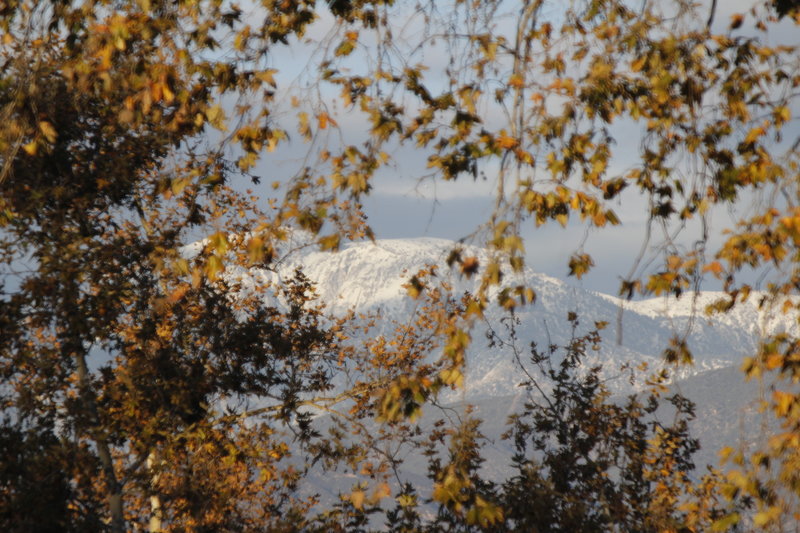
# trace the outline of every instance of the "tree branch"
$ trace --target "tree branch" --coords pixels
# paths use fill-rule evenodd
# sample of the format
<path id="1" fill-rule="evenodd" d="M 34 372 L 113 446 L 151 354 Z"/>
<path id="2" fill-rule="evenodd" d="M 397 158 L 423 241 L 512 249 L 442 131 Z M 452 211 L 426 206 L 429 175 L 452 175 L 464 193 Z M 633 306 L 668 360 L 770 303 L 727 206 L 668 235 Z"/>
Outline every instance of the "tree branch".
<path id="1" fill-rule="evenodd" d="M 709 15 L 707 22 L 707 28 L 710 30 L 714 20 L 717 4 L 717 0 L 712 0 Z"/>

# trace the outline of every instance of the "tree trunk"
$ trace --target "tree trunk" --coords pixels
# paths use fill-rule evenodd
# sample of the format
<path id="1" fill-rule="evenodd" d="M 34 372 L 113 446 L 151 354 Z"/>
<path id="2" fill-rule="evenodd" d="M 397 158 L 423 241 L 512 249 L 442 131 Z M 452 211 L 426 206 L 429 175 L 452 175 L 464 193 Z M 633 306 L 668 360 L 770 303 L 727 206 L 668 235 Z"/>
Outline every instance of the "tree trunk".
<path id="1" fill-rule="evenodd" d="M 162 531 L 162 512 L 160 499 L 157 492 L 157 485 L 160 477 L 158 473 L 154 472 L 154 468 L 156 463 L 156 453 L 154 449 L 148 455 L 146 462 L 146 467 L 148 472 L 151 477 L 151 494 L 150 498 L 151 514 L 148 527 L 148 531 L 152 533 L 157 533 Z"/>
<path id="2" fill-rule="evenodd" d="M 109 509 L 111 517 L 111 532 L 116 533 L 124 533 L 125 529 L 122 493 L 122 486 L 118 479 L 114 470 L 113 460 L 107 438 L 99 427 L 100 422 L 94 395 L 89 380 L 89 373 L 85 356 L 81 347 L 72 347 L 77 365 L 77 370 L 81 392 L 81 396 L 91 418 L 93 426 L 89 432 L 97 447 L 98 455 L 103 471 L 107 488 L 109 492 Z"/>

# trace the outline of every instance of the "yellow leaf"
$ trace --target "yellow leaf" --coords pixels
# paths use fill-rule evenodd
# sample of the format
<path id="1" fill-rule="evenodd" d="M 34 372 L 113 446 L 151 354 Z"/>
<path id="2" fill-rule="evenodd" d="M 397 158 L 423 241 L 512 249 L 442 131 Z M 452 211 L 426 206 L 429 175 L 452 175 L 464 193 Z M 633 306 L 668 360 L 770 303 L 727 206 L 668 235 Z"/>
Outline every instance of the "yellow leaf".
<path id="1" fill-rule="evenodd" d="M 774 410 L 779 417 L 783 417 L 788 414 L 795 399 L 793 394 L 777 390 L 773 392 Z"/>
<path id="2" fill-rule="evenodd" d="M 357 490 L 352 492 L 350 496 L 350 500 L 354 507 L 360 510 L 363 506 L 365 499 L 365 494 L 362 490 Z"/>
<path id="3" fill-rule="evenodd" d="M 461 272 L 468 278 L 477 272 L 479 268 L 479 261 L 477 257 L 472 256 L 466 258 L 462 261 L 461 268 Z"/>
<path id="4" fill-rule="evenodd" d="M 712 524 L 711 529 L 713 531 L 723 532 L 724 531 L 728 531 L 734 526 L 740 522 L 740 515 L 737 513 L 733 513 L 722 518 L 717 520 Z"/>
<path id="5" fill-rule="evenodd" d="M 349 40 L 345 40 L 338 46 L 334 52 L 334 55 L 338 57 L 350 55 L 355 48 L 355 41 Z"/>
<path id="6" fill-rule="evenodd" d="M 222 232 L 217 232 L 209 238 L 209 243 L 212 250 L 217 254 L 222 255 L 226 253 L 228 249 L 229 243 L 228 239 L 226 234 Z"/>
<path id="7" fill-rule="evenodd" d="M 524 79 L 521 75 L 517 74 L 513 74 L 509 79 L 508 81 L 508 85 L 515 88 L 520 88 L 524 87 Z"/>
<path id="8" fill-rule="evenodd" d="M 180 286 L 171 293 L 168 297 L 168 301 L 171 303 L 175 303 L 181 300 L 188 290 L 189 286 L 184 284 Z"/>
<path id="9" fill-rule="evenodd" d="M 274 78 L 274 74 L 278 71 L 274 69 L 266 69 L 268 70 L 261 71 L 256 74 L 256 77 L 263 82 L 267 83 L 273 87 L 277 86 Z"/>
<path id="10" fill-rule="evenodd" d="M 462 387 L 464 377 L 462 372 L 457 369 L 454 368 L 450 369 L 446 369 L 441 371 L 439 375 L 440 378 L 445 385 L 449 385 L 457 387 Z"/>
<path id="11" fill-rule="evenodd" d="M 774 114 L 776 123 L 781 124 L 790 120 L 791 118 L 791 111 L 788 107 L 784 106 L 779 106 L 774 110 Z"/>
<path id="12" fill-rule="evenodd" d="M 592 67 L 591 72 L 592 77 L 600 79 L 605 79 L 609 78 L 613 70 L 612 65 L 604 61 L 596 61 Z"/>
<path id="13" fill-rule="evenodd" d="M 187 177 L 182 177 L 184 178 L 179 178 L 172 180 L 170 184 L 171 190 L 174 195 L 178 195 L 191 183 L 191 179 Z"/>
<path id="14" fill-rule="evenodd" d="M 55 129 L 50 122 L 46 121 L 40 121 L 38 124 L 40 131 L 44 134 L 48 141 L 52 143 L 56 141 L 58 135 Z"/>
<path id="15" fill-rule="evenodd" d="M 575 276 L 579 279 L 591 269 L 594 265 L 593 259 L 587 254 L 576 254 L 571 257 L 568 264 L 570 270 L 569 275 L 571 276 Z"/>
<path id="16" fill-rule="evenodd" d="M 101 65 L 101 70 L 106 70 L 110 69 L 111 65 L 111 60 L 114 52 L 114 48 L 109 44 L 100 50 L 99 54 L 98 54 L 101 60 L 100 67 Z"/>
<path id="17" fill-rule="evenodd" d="M 336 234 L 333 234 L 320 238 L 318 242 L 322 250 L 338 250 L 340 245 L 340 235 Z"/>
<path id="18" fill-rule="evenodd" d="M 722 264 L 718 261 L 714 261 L 708 264 L 703 267 L 703 272 L 710 272 L 716 277 L 720 277 L 723 270 Z"/>
<path id="19" fill-rule="evenodd" d="M 326 129 L 329 123 L 334 127 L 338 125 L 335 120 L 332 119 L 329 114 L 325 112 L 322 112 L 317 115 L 317 117 L 320 129 Z"/>
<path id="20" fill-rule="evenodd" d="M 417 276 L 413 276 L 405 286 L 409 295 L 414 299 L 418 298 L 421 293 L 425 287 L 424 285 Z"/>
<path id="21" fill-rule="evenodd" d="M 766 526 L 775 521 L 779 518 L 780 514 L 780 508 L 775 506 L 769 508 L 754 515 L 753 520 L 754 525 L 758 527 L 762 527 Z"/>
<path id="22" fill-rule="evenodd" d="M 765 366 L 767 370 L 773 370 L 778 368 L 782 366 L 784 362 L 784 358 L 782 355 L 775 353 L 770 353 L 765 359 Z"/>
<path id="23" fill-rule="evenodd" d="M 679 270 L 682 264 L 682 260 L 680 256 L 674 255 L 670 255 L 667 259 L 667 267 L 668 271 L 673 272 Z"/>
<path id="24" fill-rule="evenodd" d="M 534 303 L 536 299 L 536 292 L 531 288 L 525 288 L 523 294 L 524 299 L 529 303 Z"/>
<path id="25" fill-rule="evenodd" d="M 208 262 L 206 265 L 205 272 L 208 278 L 212 280 L 216 278 L 218 274 L 222 271 L 224 267 L 222 262 L 220 258 L 216 256 L 212 256 L 208 258 Z"/>
<path id="26" fill-rule="evenodd" d="M 173 266 L 173 270 L 177 273 L 181 275 L 187 275 L 190 273 L 190 269 L 188 261 L 184 258 L 179 258 L 174 262 Z"/>
<path id="27" fill-rule="evenodd" d="M 35 156 L 38 150 L 38 144 L 35 140 L 26 144 L 22 147 L 25 152 L 29 155 L 31 156 Z"/>
<path id="28" fill-rule="evenodd" d="M 745 139 L 745 144 L 749 144 L 754 142 L 761 136 L 765 133 L 764 129 L 761 127 L 755 127 L 750 130 L 747 135 Z"/>
<path id="29" fill-rule="evenodd" d="M 465 313 L 465 317 L 470 318 L 468 317 L 474 316 L 479 317 L 483 317 L 483 308 L 479 301 L 473 299 L 467 306 Z"/>
<path id="30" fill-rule="evenodd" d="M 247 247 L 248 251 L 248 258 L 251 263 L 259 263 L 263 260 L 264 256 L 264 244 L 263 240 L 259 237 L 253 237 L 248 243 Z"/>
<path id="31" fill-rule="evenodd" d="M 631 63 L 631 70 L 635 72 L 637 72 L 641 71 L 645 64 L 647 60 L 647 56 L 643 56 L 638 58 Z"/>
<path id="32" fill-rule="evenodd" d="M 490 285 L 498 285 L 501 280 L 503 275 L 500 266 L 497 262 L 493 261 L 489 263 L 489 264 L 486 270 L 485 278 Z"/>
<path id="33" fill-rule="evenodd" d="M 133 112 L 129 109 L 122 109 L 120 112 L 118 117 L 120 122 L 124 124 L 129 124 L 134 121 L 135 116 Z"/>
<path id="34" fill-rule="evenodd" d="M 206 110 L 205 114 L 208 121 L 212 126 L 219 130 L 224 131 L 226 128 L 225 122 L 226 120 L 224 111 L 220 105 L 215 105 L 210 108 Z"/>
<path id="35" fill-rule="evenodd" d="M 724 446 L 719 452 L 720 459 L 722 463 L 725 463 L 728 459 L 733 453 L 734 453 L 735 449 L 729 446 Z"/>
<path id="36" fill-rule="evenodd" d="M 174 93 L 166 83 L 165 83 L 161 85 L 163 97 L 166 102 L 169 103 L 173 102 L 175 98 L 175 94 Z"/>
<path id="37" fill-rule="evenodd" d="M 309 125 L 309 121 L 307 112 L 300 112 L 297 114 L 298 120 L 298 130 L 301 135 L 308 139 L 311 137 L 311 131 Z"/>
<path id="38" fill-rule="evenodd" d="M 511 149 L 517 146 L 518 140 L 505 134 L 505 132 L 501 132 L 501 134 L 496 138 L 496 142 L 497 146 L 503 149 Z"/>
<path id="39" fill-rule="evenodd" d="M 408 507 L 416 505 L 416 499 L 413 495 L 407 494 L 402 494 L 396 498 L 396 499 L 400 507 Z"/>
<path id="40" fill-rule="evenodd" d="M 372 499 L 377 502 L 378 501 L 385 497 L 387 497 L 392 493 L 388 484 L 384 482 L 379 485 L 376 488 L 373 494 Z"/>
<path id="41" fill-rule="evenodd" d="M 516 251 L 523 251 L 524 247 L 523 242 L 521 237 L 517 235 L 511 235 L 503 238 L 503 250 L 511 252 Z"/>

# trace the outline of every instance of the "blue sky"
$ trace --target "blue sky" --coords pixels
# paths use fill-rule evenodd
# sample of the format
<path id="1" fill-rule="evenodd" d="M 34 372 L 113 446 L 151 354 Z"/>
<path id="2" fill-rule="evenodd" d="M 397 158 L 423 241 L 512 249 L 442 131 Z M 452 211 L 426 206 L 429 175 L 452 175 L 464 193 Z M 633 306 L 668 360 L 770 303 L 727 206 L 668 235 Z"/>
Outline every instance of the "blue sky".
<path id="1" fill-rule="evenodd" d="M 371 195 L 365 201 L 366 214 L 378 238 L 400 238 L 428 236 L 456 239 L 467 237 L 490 215 L 494 199 L 494 185 L 489 168 L 485 169 L 487 180 L 466 178 L 447 183 L 420 178 L 430 173 L 426 168 L 427 152 L 403 147 L 392 152 L 393 163 L 375 178 Z M 580 247 L 594 257 L 596 266 L 581 282 L 571 277 L 571 282 L 602 292 L 616 293 L 620 278 L 627 276 L 642 245 L 646 220 L 646 205 L 637 191 L 625 191 L 614 207 L 622 222 L 620 227 L 587 230 L 579 221 L 573 221 L 564 229 L 554 223 L 537 229 L 530 221 L 524 234 L 528 265 L 535 270 L 566 280 L 568 257 Z M 278 70 L 279 89 L 277 107 L 285 109 L 290 120 L 293 112 L 288 104 L 291 97 L 311 92 L 321 45 L 330 34 L 330 17 L 323 14 L 302 40 L 282 49 L 271 60 L 271 65 Z M 304 165 L 304 157 L 310 146 L 295 138 L 292 142 L 266 157 L 255 170 L 264 180 L 255 191 L 267 197 L 274 194 L 270 186 L 273 181 L 284 181 Z M 366 121 L 359 114 L 332 107 L 340 127 L 338 131 L 328 130 L 329 142 L 358 144 L 366 128 Z M 715 24 L 716 31 L 723 31 L 729 23 L 731 14 L 743 11 L 751 1 L 736 0 L 718 3 Z M 710 251 L 720 243 L 722 230 L 730 225 L 737 213 L 721 210 L 712 214 Z M 798 42 L 797 29 L 790 23 L 784 23 L 770 37 L 771 45 L 780 42 Z M 621 124 L 614 129 L 618 140 L 618 152 L 625 152 L 624 142 L 639 146 L 636 130 Z M 432 71 L 443 68 L 445 56 L 432 48 L 423 59 L 432 65 Z M 677 244 L 691 248 L 698 233 L 689 227 Z M 617 156 L 612 163 L 612 171 L 626 168 L 624 157 Z M 656 231 L 650 244 L 650 251 L 663 242 L 664 236 Z M 413 40 L 416 30 L 404 21 L 397 22 Z M 333 102 L 335 94 L 323 88 L 320 96 Z M 720 284 L 708 283 L 705 288 L 716 289 Z"/>

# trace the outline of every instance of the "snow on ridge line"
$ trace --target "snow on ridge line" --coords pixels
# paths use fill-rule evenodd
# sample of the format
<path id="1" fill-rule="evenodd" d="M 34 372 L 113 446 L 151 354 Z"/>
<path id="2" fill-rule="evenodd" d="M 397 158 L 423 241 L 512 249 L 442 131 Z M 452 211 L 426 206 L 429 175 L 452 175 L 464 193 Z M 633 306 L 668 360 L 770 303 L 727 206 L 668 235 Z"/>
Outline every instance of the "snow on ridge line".
<path id="1" fill-rule="evenodd" d="M 286 244 L 289 251 L 285 259 L 275 264 L 277 279 L 288 276 L 298 267 L 316 284 L 320 297 L 332 310 L 343 311 L 352 308 L 374 308 L 398 302 L 406 296 L 403 285 L 411 275 L 428 264 L 440 265 L 439 275 L 451 282 L 457 292 L 476 289 L 476 279 L 465 279 L 445 266 L 445 259 L 454 248 L 460 248 L 464 256 L 476 256 L 484 265 L 491 253 L 489 249 L 441 238 L 427 237 L 345 242 L 339 251 L 320 251 L 310 233 L 290 230 Z M 747 324 L 750 329 L 757 325 L 761 331 L 779 329 L 790 330 L 796 327 L 796 314 L 780 315 L 769 309 L 758 309 L 756 301 L 766 293 L 754 292 L 749 301 L 737 305 L 731 312 L 708 317 L 705 312 L 707 306 L 725 297 L 724 292 L 702 292 L 697 295 L 688 293 L 681 298 L 659 297 L 636 301 L 629 301 L 604 293 L 582 289 L 526 267 L 523 272 L 506 278 L 510 283 L 528 282 L 544 293 L 540 297 L 558 297 L 557 292 L 567 289 L 585 294 L 578 300 L 594 296 L 630 312 L 654 319 L 701 319 L 730 324 Z M 207 240 L 201 240 L 182 247 L 181 254 L 188 259 L 195 258 L 201 251 Z M 264 277 L 270 269 L 250 269 Z M 241 278 L 241 269 L 236 277 Z"/>
<path id="2" fill-rule="evenodd" d="M 390 239 L 347 243 L 337 252 L 325 252 L 311 249 L 285 264 L 286 268 L 302 267 L 306 275 L 317 283 L 321 297 L 336 307 L 361 306 L 374 307 L 382 302 L 400 297 L 405 298 L 406 291 L 403 287 L 407 280 L 420 269 L 428 265 L 438 265 L 437 276 L 451 284 L 455 293 L 478 290 L 479 276 L 469 279 L 445 265 L 446 259 L 454 248 L 460 248 L 463 257 L 475 256 L 483 266 L 487 263 L 491 251 L 475 246 L 444 239 L 426 237 L 410 239 Z M 561 281 L 527 268 L 522 272 L 508 275 L 506 279 L 509 284 L 530 283 L 542 288 L 549 287 L 559 289 L 567 286 Z"/>
<path id="3" fill-rule="evenodd" d="M 426 237 L 399 239 L 380 239 L 373 241 L 352 241 L 344 243 L 338 251 L 321 251 L 310 234 L 300 231 L 290 231 L 286 241 L 279 243 L 285 254 L 267 268 L 252 267 L 248 270 L 263 280 L 270 279 L 273 283 L 290 276 L 297 267 L 315 284 L 322 300 L 337 311 L 364 305 L 372 308 L 406 295 L 403 286 L 414 273 L 429 265 L 439 266 L 438 274 L 440 278 L 448 280 L 457 292 L 476 291 L 478 278 L 467 279 L 444 265 L 452 249 L 460 248 L 464 256 L 477 256 L 481 264 L 488 262 L 490 251 L 477 246 L 440 238 Z M 565 285 L 561 281 L 526 268 L 524 272 L 508 276 L 507 280 L 518 283 L 524 281 L 555 286 Z M 180 248 L 180 254 L 186 259 L 191 260 L 197 257 L 208 243 L 208 239 L 201 239 Z M 228 267 L 228 272 L 235 281 L 251 284 L 254 280 L 246 281 L 245 267 Z"/>
<path id="4" fill-rule="evenodd" d="M 800 302 L 799 297 L 787 297 L 770 300 L 769 293 L 762 291 L 753 291 L 745 302 L 739 302 L 729 311 L 709 315 L 706 310 L 709 306 L 721 301 L 729 301 L 729 295 L 721 291 L 702 291 L 697 294 L 689 292 L 679 298 L 672 295 L 657 297 L 635 301 L 630 301 L 598 292 L 597 295 L 621 307 L 625 310 L 653 318 L 686 320 L 690 318 L 701 319 L 731 324 L 744 323 L 752 328 L 756 326 L 763 331 L 773 330 L 777 327 L 788 330 L 797 328 L 799 312 L 782 313 L 781 308 L 784 302 L 791 301 L 796 304 Z M 765 300 L 765 305 L 760 307 L 761 300 Z"/>
<path id="5" fill-rule="evenodd" d="M 537 304 L 519 310 L 518 342 L 523 351 L 532 341 L 564 344 L 573 332 L 565 321 L 567 310 L 578 310 L 584 326 L 599 320 L 612 322 L 604 332 L 600 351 L 592 354 L 586 364 L 606 366 L 610 377 L 622 363 L 647 362 L 655 369 L 660 363 L 662 350 L 674 332 L 689 332 L 688 341 L 696 359 L 696 365 L 683 371 L 683 377 L 705 370 L 738 363 L 743 355 L 753 350 L 761 332 L 790 327 L 781 321 L 761 319 L 755 305 L 739 305 L 730 313 L 707 318 L 704 314 L 705 306 L 719 298 L 724 293 L 703 293 L 697 296 L 695 313 L 692 313 L 692 297 L 688 294 L 680 300 L 660 298 L 630 302 L 609 295 L 583 289 L 526 268 L 521 274 L 504 278 L 510 285 L 525 280 L 538 294 Z M 451 283 L 456 293 L 475 289 L 479 280 L 460 277 L 458 270 L 443 265 L 453 247 L 461 248 L 464 257 L 475 255 L 483 266 L 493 252 L 476 246 L 435 238 L 395 239 L 347 242 L 337 252 L 323 251 L 292 233 L 285 249 L 292 253 L 266 268 L 229 266 L 224 275 L 247 293 L 251 285 L 270 284 L 277 290 L 298 266 L 316 287 L 319 299 L 333 316 L 349 311 L 370 312 L 379 310 L 387 325 L 393 320 L 404 321 L 415 305 L 403 287 L 409 277 L 427 264 L 439 264 L 438 277 Z M 467 395 L 489 395 L 515 390 L 520 377 L 510 350 L 488 345 L 481 331 L 476 331 L 468 356 Z M 502 333 L 503 312 L 498 305 L 487 311 L 487 323 Z M 624 344 L 615 344 L 617 305 L 626 310 L 623 320 Z M 280 291 L 275 290 L 269 305 L 281 306 Z M 191 245 L 196 254 L 202 250 L 202 242 Z"/>

